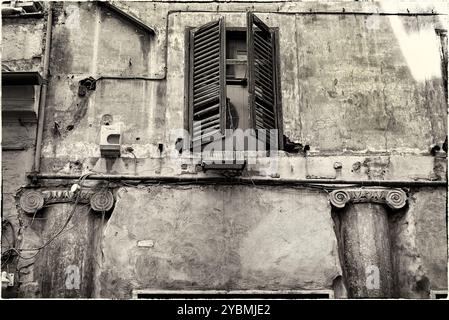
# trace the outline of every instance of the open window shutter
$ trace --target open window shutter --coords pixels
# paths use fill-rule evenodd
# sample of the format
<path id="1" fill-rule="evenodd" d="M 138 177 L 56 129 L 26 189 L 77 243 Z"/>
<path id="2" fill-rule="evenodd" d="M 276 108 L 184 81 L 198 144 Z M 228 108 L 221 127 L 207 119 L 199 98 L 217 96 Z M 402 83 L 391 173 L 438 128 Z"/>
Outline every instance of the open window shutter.
<path id="1" fill-rule="evenodd" d="M 199 143 L 196 141 L 205 139 L 218 133 L 223 134 L 225 127 L 225 108 L 226 104 L 225 65 L 225 28 L 224 19 L 220 17 L 220 20 L 212 22 L 202 26 L 191 32 L 190 41 L 190 113 L 192 121 L 190 121 L 190 131 L 192 134 L 192 143 Z"/>
<path id="2" fill-rule="evenodd" d="M 275 33 L 257 17 L 248 11 L 247 18 L 247 37 L 249 88 L 249 102 L 252 127 L 257 130 L 264 129 L 268 130 L 273 129 L 278 129 L 278 114 L 277 87 L 276 60 Z M 267 143 L 270 143 L 270 139 L 268 139 Z"/>

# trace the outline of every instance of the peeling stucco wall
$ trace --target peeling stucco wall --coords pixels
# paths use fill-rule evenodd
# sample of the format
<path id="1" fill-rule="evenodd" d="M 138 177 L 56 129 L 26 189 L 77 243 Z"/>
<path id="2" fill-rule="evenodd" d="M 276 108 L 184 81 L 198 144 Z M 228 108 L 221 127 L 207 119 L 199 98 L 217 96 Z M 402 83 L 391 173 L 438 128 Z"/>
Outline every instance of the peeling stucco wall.
<path id="1" fill-rule="evenodd" d="M 45 21 L 42 19 L 22 19 L 3 19 L 2 22 L 2 66 L 11 71 L 42 71 L 42 63 L 44 47 L 45 25 Z"/>
<path id="2" fill-rule="evenodd" d="M 254 289 L 274 290 L 289 289 L 331 289 L 334 278 L 341 274 L 331 216 L 326 212 L 331 210 L 325 193 L 306 189 L 302 190 L 216 186 L 202 187 L 152 187 L 141 190 L 119 189 L 118 200 L 105 229 L 102 246 L 105 258 L 99 272 L 96 289 L 101 297 L 131 298 L 131 289 L 222 289 L 231 290 Z M 139 247 L 138 242 L 151 239 L 153 247 Z"/>
<path id="3" fill-rule="evenodd" d="M 289 137 L 310 146 L 313 154 L 332 154 L 372 152 L 383 153 L 392 152 L 428 154 L 432 144 L 442 144 L 446 135 L 446 117 L 442 116 L 447 110 L 441 74 L 427 80 L 415 79 L 402 47 L 388 16 L 319 14 L 301 15 L 278 13 L 271 4 L 262 4 L 258 15 L 270 26 L 279 28 L 281 55 L 281 78 L 284 130 Z M 99 157 L 98 134 L 102 115 L 111 114 L 116 122 L 124 122 L 124 144 L 133 147 L 138 158 L 155 157 L 159 143 L 166 145 L 166 150 L 174 150 L 174 141 L 170 140 L 171 130 L 184 128 L 185 91 L 185 57 L 184 30 L 224 16 L 228 26 L 245 26 L 245 14 L 238 5 L 229 4 L 221 13 L 204 11 L 216 9 L 213 4 L 205 4 L 200 7 L 193 4 L 188 7 L 173 4 L 173 8 L 158 4 L 143 3 L 122 5 L 130 12 L 135 13 L 154 28 L 157 35 L 151 36 L 92 3 L 76 4 L 80 24 L 74 25 L 62 12 L 56 19 L 52 52 L 51 80 L 48 118 L 43 151 L 44 160 L 54 158 L 72 158 L 74 153 L 80 158 Z M 147 77 L 155 80 L 100 80 L 96 89 L 82 104 L 75 99 L 79 80 L 89 76 L 120 76 Z M 434 16 L 400 17 L 400 22 L 408 33 L 426 29 L 426 35 L 441 23 Z M 70 125 L 78 126 L 79 130 L 63 135 L 63 139 L 53 139 L 51 127 L 56 120 L 64 130 Z M 167 81 L 156 81 L 158 72 L 150 72 L 167 67 Z M 85 103 L 89 106 L 85 116 L 71 119 Z M 166 66 L 159 60 L 166 56 L 159 43 L 166 42 L 168 50 Z M 121 112 L 128 103 L 133 112 Z M 438 44 L 439 38 L 434 34 L 434 45 Z M 65 10 L 75 4 L 65 4 Z"/>
<path id="4" fill-rule="evenodd" d="M 27 183 L 26 172 L 31 171 L 34 159 L 34 150 L 37 124 L 24 122 L 19 119 L 2 119 L 2 212 L 2 218 L 7 219 L 11 222 L 17 237 L 20 233 L 22 223 L 18 215 L 15 196 L 19 188 Z M 45 20 L 37 18 L 29 19 L 2 19 L 2 71 L 33 71 L 42 72 L 45 37 Z M 13 296 L 17 295 L 17 287 L 10 292 L 6 292 L 6 297 L 10 294 Z"/>
<path id="5" fill-rule="evenodd" d="M 406 56 L 412 53 L 402 51 L 401 46 L 388 16 L 377 17 L 374 25 L 372 16 L 331 16 L 314 15 L 299 17 L 298 30 L 299 89 L 301 97 L 298 117 L 289 119 L 301 119 L 302 127 L 301 136 L 308 144 L 326 152 L 356 151 L 395 151 L 413 150 L 424 152 L 433 142 L 444 141 L 446 134 L 446 117 L 441 116 L 446 111 L 444 91 L 440 69 L 440 76 L 424 80 L 414 78 L 412 73 L 415 66 L 407 64 Z M 434 41 L 438 41 L 435 31 L 428 26 L 433 22 L 433 17 L 402 17 L 397 18 L 409 34 L 425 29 L 434 35 Z M 338 64 L 333 63 L 338 56 Z M 298 127 L 294 122 L 292 128 Z"/>
<path id="6" fill-rule="evenodd" d="M 269 25 L 279 29 L 284 130 L 290 138 L 312 148 L 307 155 L 281 152 L 272 175 L 276 179 L 303 179 L 445 181 L 447 174 L 446 153 L 430 154 L 431 146 L 444 142 L 447 132 L 447 105 L 441 73 L 425 79 L 418 77 L 409 56 L 412 50 L 397 37 L 397 20 L 415 44 L 424 38 L 434 44 L 440 39 L 429 40 L 431 30 L 444 26 L 437 15 L 397 16 L 393 22 L 389 16 L 341 13 L 345 7 L 347 12 L 376 13 L 383 8 L 374 3 L 317 4 L 286 1 L 282 3 L 257 2 L 251 4 L 232 1 L 228 3 L 115 3 L 122 9 L 150 26 L 156 34 L 150 34 L 112 11 L 92 3 L 61 2 L 55 4 L 49 80 L 42 155 L 42 172 L 66 174 L 96 173 L 203 177 L 204 173 L 197 172 L 188 155 L 173 157 L 176 137 L 171 130 L 184 128 L 185 104 L 185 28 L 198 26 L 224 15 L 229 26 L 245 26 L 245 12 L 250 8 Z M 20 297 L 129 297 L 134 289 L 331 289 L 341 274 L 331 209 L 325 191 L 277 187 L 227 186 L 133 186 L 115 188 L 117 204 L 102 226 L 101 217 L 81 207 L 68 231 L 46 248 L 20 271 Z M 447 284 L 446 188 L 412 189 L 408 209 L 390 220 L 395 265 L 401 297 L 428 297 L 429 289 L 445 289 Z M 52 236 L 74 205 L 56 204 L 43 210 L 31 226 L 30 216 L 18 216 L 14 196 L 18 188 L 26 183 L 25 172 L 32 166 L 35 127 L 16 127 L 10 136 L 27 142 L 27 151 L 3 151 L 3 215 L 14 220 L 22 235 L 22 247 L 36 247 Z M 41 70 L 45 22 L 38 20 L 3 20 L 3 62 L 13 70 Z M 110 160 L 100 158 L 99 141 L 100 126 L 104 115 L 111 115 L 113 123 L 123 123 L 123 148 L 121 158 Z M 65 269 L 71 265 L 80 266 L 83 285 L 75 291 L 65 290 Z M 79 96 L 79 81 L 92 76 L 97 79 L 96 89 Z M 248 177 L 267 176 L 257 165 L 249 168 Z M 137 247 L 138 240 L 153 240 L 152 248 Z M 133 154 L 124 152 L 126 146 L 133 149 Z M 162 154 L 158 149 L 159 144 L 165 145 Z"/>
<path id="7" fill-rule="evenodd" d="M 95 215 L 85 206 L 74 206 L 70 204 L 59 204 L 59 205 L 45 210 L 45 214 L 36 216 L 34 220 L 30 217 L 23 217 L 22 235 L 23 239 L 22 247 L 27 248 L 35 248 L 43 246 L 50 239 L 61 230 L 69 215 L 73 213 L 73 217 L 62 233 L 50 243 L 38 254 L 34 251 L 23 251 L 25 259 L 21 259 L 18 264 L 19 276 L 17 280 L 21 282 L 19 297 L 28 298 L 38 297 L 45 298 L 61 298 L 94 297 L 94 272 L 101 256 L 98 245 L 101 235 L 101 215 Z M 79 275 L 79 283 L 67 285 L 67 278 L 71 272 L 76 272 L 75 276 Z"/>
<path id="8" fill-rule="evenodd" d="M 393 247 L 393 262 L 397 272 L 398 292 L 399 296 L 407 298 L 426 298 L 430 290 L 445 290 L 447 281 L 447 216 L 443 214 L 436 214 L 436 212 L 446 212 L 447 196 L 445 189 L 433 189 L 423 188 L 419 190 L 414 190 L 409 200 L 409 208 L 404 212 L 391 216 L 390 222 Z"/>

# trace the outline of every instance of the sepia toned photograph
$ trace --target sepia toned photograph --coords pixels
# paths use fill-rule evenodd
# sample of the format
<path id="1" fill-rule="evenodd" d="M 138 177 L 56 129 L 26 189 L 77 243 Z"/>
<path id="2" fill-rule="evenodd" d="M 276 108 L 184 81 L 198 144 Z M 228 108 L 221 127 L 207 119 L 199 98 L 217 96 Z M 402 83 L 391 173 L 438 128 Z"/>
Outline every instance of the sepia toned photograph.
<path id="1" fill-rule="evenodd" d="M 1 1 L 1 165 L 1 300 L 56 299 L 158 300 L 177 299 L 171 313 L 178 316 L 194 315 L 203 318 L 242 316 L 267 319 L 275 313 L 270 300 L 355 300 L 366 299 L 448 300 L 448 186 L 447 182 L 448 104 L 448 2 L 436 1 L 155 0 L 151 1 L 12 1 Z M 228 302 L 216 308 L 198 303 L 227 298 Z"/>

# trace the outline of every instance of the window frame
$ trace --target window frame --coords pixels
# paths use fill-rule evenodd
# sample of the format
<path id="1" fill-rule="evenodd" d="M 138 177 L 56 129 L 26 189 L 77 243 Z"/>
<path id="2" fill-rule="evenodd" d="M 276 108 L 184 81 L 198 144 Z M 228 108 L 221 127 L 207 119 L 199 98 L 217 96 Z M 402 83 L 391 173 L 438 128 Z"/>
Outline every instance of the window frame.
<path id="1" fill-rule="evenodd" d="M 193 62 L 191 58 L 191 34 L 197 27 L 186 26 L 184 32 L 184 54 L 185 58 L 184 61 L 184 110 L 183 114 L 184 118 L 183 124 L 186 131 L 189 132 L 190 138 L 192 138 L 191 125 L 193 120 L 191 111 L 190 100 L 191 85 L 192 86 L 190 70 Z M 281 66 L 279 36 L 279 27 L 268 27 L 273 32 L 274 38 L 274 77 L 275 85 L 277 119 L 276 128 L 278 131 L 278 150 L 284 150 L 283 139 L 283 110 L 282 101 L 281 78 Z M 248 31 L 248 26 L 225 26 L 225 32 L 234 31 Z M 252 119 L 248 119 L 249 127 L 253 129 Z M 249 101 L 248 102 L 248 109 L 251 109 Z"/>

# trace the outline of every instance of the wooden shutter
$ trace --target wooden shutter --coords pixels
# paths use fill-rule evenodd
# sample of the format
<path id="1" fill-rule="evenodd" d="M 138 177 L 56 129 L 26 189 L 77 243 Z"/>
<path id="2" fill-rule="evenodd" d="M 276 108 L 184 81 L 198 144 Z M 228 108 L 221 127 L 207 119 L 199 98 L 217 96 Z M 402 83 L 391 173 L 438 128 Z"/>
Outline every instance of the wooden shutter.
<path id="1" fill-rule="evenodd" d="M 275 33 L 254 14 L 248 12 L 247 17 L 248 74 L 249 82 L 249 104 L 252 127 L 257 130 L 264 129 L 268 130 L 273 129 L 280 129 L 278 125 L 279 107 L 278 109 L 277 84 Z"/>
<path id="2" fill-rule="evenodd" d="M 190 131 L 192 134 L 192 142 L 205 139 L 218 133 L 223 134 L 225 127 L 225 108 L 226 104 L 225 65 L 225 28 L 224 19 L 220 17 L 220 20 L 212 22 L 202 26 L 191 32 L 190 39 L 190 93 L 189 97 L 190 107 Z"/>

